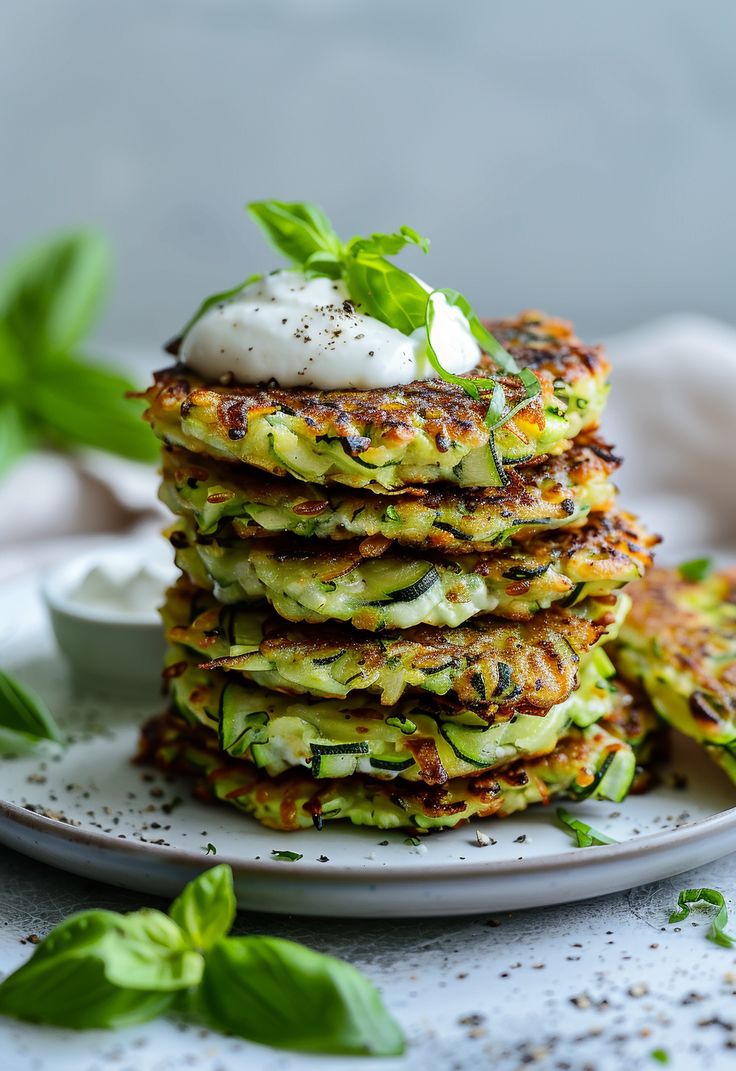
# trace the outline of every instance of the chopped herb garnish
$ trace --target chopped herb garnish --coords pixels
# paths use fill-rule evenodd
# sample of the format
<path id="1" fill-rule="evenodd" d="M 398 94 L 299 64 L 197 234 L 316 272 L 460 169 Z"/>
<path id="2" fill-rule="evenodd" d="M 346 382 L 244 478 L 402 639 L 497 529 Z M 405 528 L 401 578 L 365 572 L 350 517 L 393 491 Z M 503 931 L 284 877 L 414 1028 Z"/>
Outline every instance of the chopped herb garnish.
<path id="1" fill-rule="evenodd" d="M 421 839 L 416 836 L 410 836 L 404 839 L 403 843 L 408 846 L 412 846 L 416 847 L 421 843 Z"/>
<path id="2" fill-rule="evenodd" d="M 247 205 L 248 213 L 262 228 L 272 245 L 287 257 L 292 266 L 310 277 L 319 276 L 344 280 L 352 302 L 363 312 L 410 336 L 419 329 L 425 331 L 428 359 L 438 376 L 446 382 L 460 386 L 473 399 L 480 400 L 482 391 L 491 391 L 485 420 L 490 432 L 510 419 L 541 392 L 540 382 L 531 370 L 520 368 L 514 358 L 484 326 L 466 298 L 456 290 L 446 288 L 429 291 L 411 274 L 399 268 L 387 258 L 396 256 L 408 245 L 414 245 L 427 254 L 430 242 L 407 225 L 392 233 L 375 233 L 368 237 L 357 236 L 344 243 L 337 234 L 325 214 L 315 205 L 305 202 L 260 201 Z M 460 309 L 478 345 L 505 375 L 517 377 L 524 389 L 524 396 L 514 407 L 508 404 L 503 386 L 497 377 L 487 378 L 453 374 L 445 368 L 432 331 L 438 316 L 446 316 L 451 308 Z M 261 276 L 255 275 L 233 288 L 208 297 L 181 331 L 181 338 L 213 306 L 234 296 Z"/>
<path id="3" fill-rule="evenodd" d="M 303 859 L 303 854 L 302 854 L 287 850 L 272 850 L 271 855 L 274 860 L 294 862 Z"/>
<path id="4" fill-rule="evenodd" d="M 711 559 L 703 557 L 684 562 L 679 565 L 678 570 L 680 577 L 685 580 L 693 582 L 698 582 L 704 580 L 711 572 L 713 568 L 713 564 Z"/>
<path id="5" fill-rule="evenodd" d="M 652 1050 L 650 1054 L 652 1059 L 662 1064 L 668 1064 L 670 1059 L 668 1052 L 663 1049 L 660 1048 Z"/>
<path id="6" fill-rule="evenodd" d="M 576 818 L 563 808 L 558 808 L 556 814 L 558 820 L 562 827 L 574 837 L 578 847 L 600 846 L 618 843 L 616 840 L 596 830 L 586 823 Z"/>
<path id="7" fill-rule="evenodd" d="M 723 894 L 717 890 L 706 888 L 681 890 L 678 896 L 678 909 L 672 912 L 669 918 L 670 923 L 681 922 L 689 916 L 691 904 L 703 903 L 719 908 L 711 923 L 707 936 L 709 940 L 723 947 L 730 948 L 736 943 L 736 939 L 724 931 L 728 923 L 728 911 Z"/>
<path id="8" fill-rule="evenodd" d="M 217 850 L 214 844 L 208 842 L 206 846 L 206 855 L 217 855 Z"/>

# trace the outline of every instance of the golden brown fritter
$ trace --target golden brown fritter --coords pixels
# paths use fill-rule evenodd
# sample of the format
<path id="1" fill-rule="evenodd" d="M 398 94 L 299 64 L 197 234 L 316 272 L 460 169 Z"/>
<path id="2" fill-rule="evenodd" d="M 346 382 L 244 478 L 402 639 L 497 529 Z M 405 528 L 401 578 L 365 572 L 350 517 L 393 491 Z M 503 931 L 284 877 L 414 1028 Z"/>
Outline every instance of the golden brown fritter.
<path id="1" fill-rule="evenodd" d="M 241 461 L 276 474 L 318 484 L 341 483 L 376 491 L 445 481 L 465 486 L 501 486 L 507 478 L 504 468 L 541 455 L 562 452 L 579 431 L 596 427 L 606 397 L 608 364 L 600 349 L 583 346 L 565 322 L 526 312 L 514 320 L 491 322 L 491 329 L 522 366 L 533 370 L 541 381 L 541 394 L 490 436 L 485 422 L 491 391 L 483 391 L 479 401 L 472 398 L 460 387 L 435 379 L 387 389 L 338 391 L 210 384 L 180 365 L 155 374 L 155 383 L 145 395 L 149 403 L 147 418 L 163 442 L 233 461 Z M 511 406 L 523 398 L 523 388 L 517 377 L 500 377 Z M 494 371 L 486 358 L 475 374 L 488 375 Z"/>
<path id="2" fill-rule="evenodd" d="M 627 604 L 613 595 L 566 610 L 557 607 L 538 613 L 528 622 L 507 622 L 495 617 L 477 617 L 457 628 L 436 628 L 425 626 L 376 634 L 363 633 L 344 625 L 293 625 L 265 610 L 217 604 L 210 594 L 192 587 L 182 578 L 168 593 L 162 612 L 169 641 L 199 652 L 212 668 L 218 667 L 240 673 L 266 687 L 288 692 L 343 697 L 359 689 L 379 693 L 383 705 L 393 705 L 407 688 L 423 690 L 439 695 L 452 694 L 459 702 L 492 717 L 496 709 L 513 705 L 516 710 L 543 711 L 567 698 L 576 686 L 579 657 L 591 649 L 606 632 L 611 637 Z"/>
<path id="3" fill-rule="evenodd" d="M 336 540 L 380 536 L 406 546 L 439 549 L 454 553 L 489 551 L 510 540 L 517 542 L 538 531 L 583 524 L 589 514 L 610 509 L 616 492 L 610 478 L 620 463 L 609 445 L 596 437 L 580 436 L 565 453 L 511 469 L 507 485 L 499 488 L 461 488 L 436 485 L 380 495 L 364 490 L 349 490 L 336 485 L 327 488 L 286 478 L 275 478 L 244 466 L 231 465 L 170 447 L 163 450 L 163 481 L 159 497 L 174 513 L 193 518 L 202 534 L 215 534 L 223 523 L 230 521 L 239 537 L 250 538 L 290 533 L 301 537 Z"/>
<path id="4" fill-rule="evenodd" d="M 701 580 L 687 580 L 677 569 L 656 569 L 644 580 L 631 586 L 633 605 L 612 653 L 622 675 L 634 683 L 641 682 L 658 713 L 668 722 L 706 747 L 710 755 L 736 780 L 736 569 L 717 572 Z"/>
<path id="5" fill-rule="evenodd" d="M 553 604 L 573 605 L 588 597 L 607 595 L 643 575 L 652 562 L 651 548 L 656 541 L 630 513 L 596 514 L 584 527 L 540 533 L 524 542 L 487 554 L 448 555 L 404 550 L 379 536 L 348 542 L 288 538 L 243 540 L 224 529 L 219 536 L 201 536 L 190 521 L 180 520 L 166 532 L 175 548 L 176 564 L 198 585 L 211 590 L 224 603 L 268 601 L 280 616 L 290 621 L 348 621 L 361 630 L 405 629 L 420 624 L 455 627 L 477 615 L 490 613 L 520 621 Z"/>
<path id="6" fill-rule="evenodd" d="M 171 714 L 153 719 L 143 728 L 139 751 L 140 762 L 153 763 L 165 770 L 198 776 L 196 795 L 207 801 L 218 800 L 232 804 L 270 828 L 292 830 L 314 826 L 321 829 L 325 821 L 342 819 L 356 824 L 384 828 L 418 828 L 427 830 L 453 826 L 483 817 L 503 817 L 564 794 L 574 799 L 589 797 L 620 800 L 626 795 L 635 772 L 636 760 L 630 745 L 597 725 L 571 732 L 552 753 L 540 758 L 523 760 L 501 770 L 471 778 L 458 778 L 436 785 L 388 782 L 358 775 L 316 782 L 309 773 L 292 770 L 272 778 L 250 765 L 220 753 L 216 734 L 205 728 L 191 727 Z"/>

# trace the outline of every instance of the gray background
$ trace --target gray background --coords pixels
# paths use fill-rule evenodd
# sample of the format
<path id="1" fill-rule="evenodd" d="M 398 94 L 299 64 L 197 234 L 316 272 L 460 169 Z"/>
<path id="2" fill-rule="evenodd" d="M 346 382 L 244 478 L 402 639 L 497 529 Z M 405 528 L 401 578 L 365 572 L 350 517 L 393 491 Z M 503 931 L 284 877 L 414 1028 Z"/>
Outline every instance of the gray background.
<path id="1" fill-rule="evenodd" d="M 736 5 L 726 0 L 622 0 L 606 4 L 586 0 L 494 2 L 287 0 L 264 3 L 241 0 L 3 0 L 0 10 L 0 132 L 2 143 L 0 255 L 50 229 L 91 221 L 111 235 L 116 255 L 117 285 L 99 332 L 102 341 L 151 349 L 176 329 L 203 295 L 277 263 L 240 209 L 248 198 L 319 199 L 344 234 L 411 224 L 433 237 L 433 260 L 420 268 L 435 285 L 456 285 L 488 314 L 534 305 L 571 317 L 592 337 L 674 310 L 700 311 L 735 321 L 733 286 L 736 78 Z"/>

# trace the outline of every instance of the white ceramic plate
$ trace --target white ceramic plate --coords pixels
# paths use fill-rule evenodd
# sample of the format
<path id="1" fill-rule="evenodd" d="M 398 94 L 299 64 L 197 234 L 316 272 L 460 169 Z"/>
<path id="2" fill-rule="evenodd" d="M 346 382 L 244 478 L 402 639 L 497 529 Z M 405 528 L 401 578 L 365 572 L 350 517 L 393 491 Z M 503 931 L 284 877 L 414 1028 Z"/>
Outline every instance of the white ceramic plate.
<path id="1" fill-rule="evenodd" d="M 227 861 L 235 873 L 239 903 L 247 909 L 310 915 L 377 917 L 466 914 L 539 906 L 593 897 L 652 881 L 704 864 L 736 849 L 736 792 L 724 775 L 687 741 L 677 741 L 669 769 L 687 774 L 687 789 L 672 787 L 671 777 L 649 794 L 616 805 L 594 801 L 572 807 L 577 815 L 621 842 L 612 846 L 579 849 L 554 822 L 554 807 L 527 812 L 513 818 L 482 823 L 482 828 L 496 843 L 477 847 L 473 825 L 426 837 L 418 847 L 406 843 L 406 834 L 348 827 L 287 833 L 271 832 L 235 811 L 190 800 L 188 783 L 131 764 L 139 722 L 162 708 L 162 698 L 154 694 L 132 700 L 75 695 L 55 647 L 34 580 L 6 585 L 0 595 L 0 665 L 40 692 L 73 738 L 67 750 L 53 758 L 38 756 L 0 760 L 0 843 L 69 871 L 141 891 L 173 895 L 204 866 Z M 300 852 L 304 858 L 291 863 L 271 858 L 273 849 Z M 207 845 L 215 845 L 217 855 L 207 854 Z"/>

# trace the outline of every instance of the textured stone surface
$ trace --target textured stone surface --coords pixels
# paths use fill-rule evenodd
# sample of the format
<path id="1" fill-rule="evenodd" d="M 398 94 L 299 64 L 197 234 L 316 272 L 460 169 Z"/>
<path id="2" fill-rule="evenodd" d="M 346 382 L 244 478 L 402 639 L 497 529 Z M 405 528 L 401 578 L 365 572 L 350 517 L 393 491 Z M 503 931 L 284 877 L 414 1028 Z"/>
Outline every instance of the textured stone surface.
<path id="1" fill-rule="evenodd" d="M 383 1061 L 329 1061 L 267 1050 L 167 1021 L 115 1033 L 76 1034 L 0 1020 L 0 1067 L 5 1071 L 231 1071 L 245 1067 L 274 1071 L 312 1071 L 326 1067 L 417 1071 L 428 1067 L 449 1071 L 492 1067 L 496 1071 L 515 1071 L 526 1066 L 575 1071 L 617 1071 L 660 1066 L 650 1053 L 662 1048 L 670 1055 L 669 1067 L 728 1068 L 736 1062 L 736 950 L 723 949 L 706 940 L 708 918 L 696 911 L 680 928 L 666 923 L 679 888 L 708 885 L 730 893 L 736 880 L 736 854 L 700 870 L 659 884 L 567 907 L 476 918 L 356 922 L 239 914 L 236 932 L 270 933 L 302 941 L 320 950 L 343 957 L 370 974 L 406 1031 L 411 1044 L 406 1059 Z M 0 968 L 5 973 L 21 963 L 33 948 L 23 941 L 33 934 L 41 936 L 70 912 L 92 906 L 128 910 L 142 906 L 145 897 L 73 877 L 0 848 Z"/>

